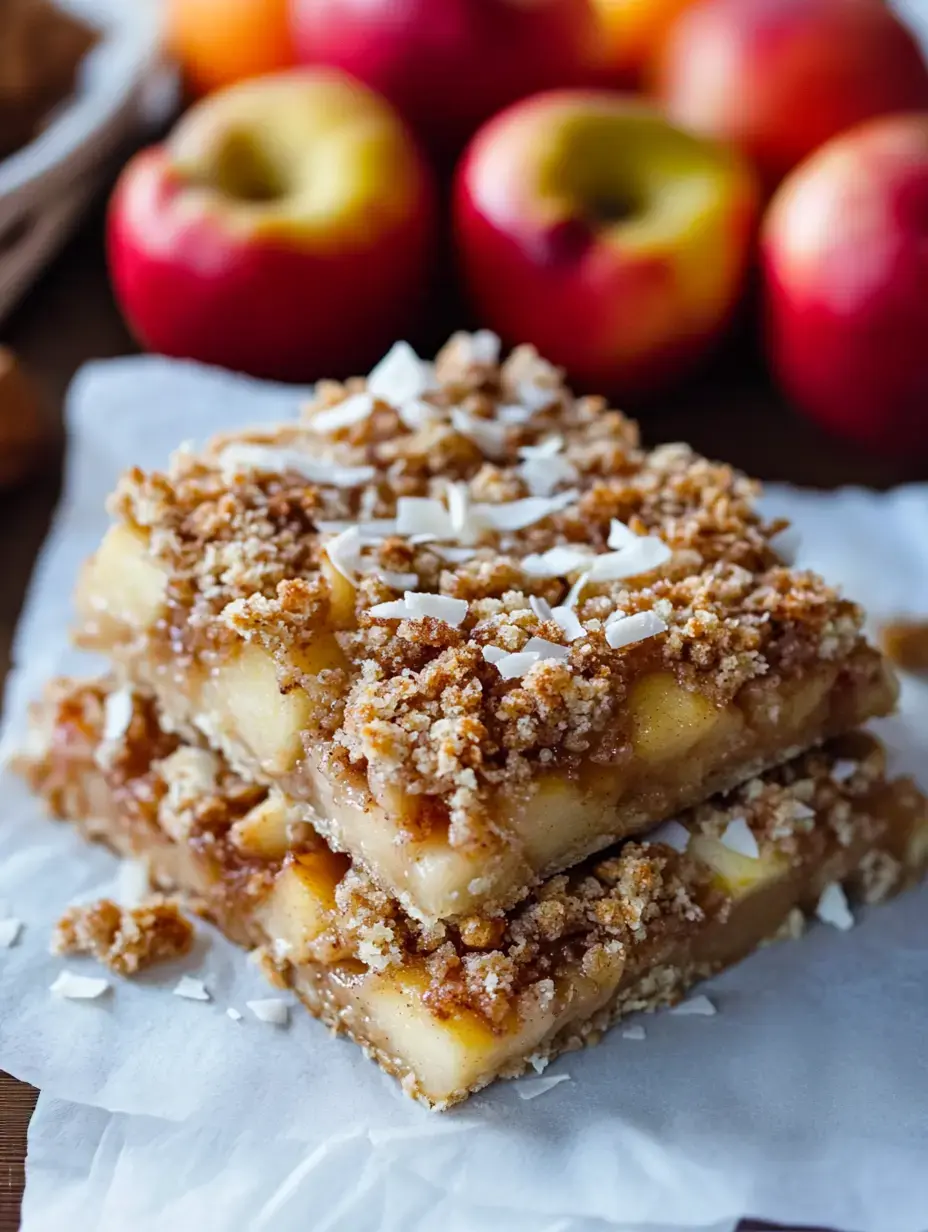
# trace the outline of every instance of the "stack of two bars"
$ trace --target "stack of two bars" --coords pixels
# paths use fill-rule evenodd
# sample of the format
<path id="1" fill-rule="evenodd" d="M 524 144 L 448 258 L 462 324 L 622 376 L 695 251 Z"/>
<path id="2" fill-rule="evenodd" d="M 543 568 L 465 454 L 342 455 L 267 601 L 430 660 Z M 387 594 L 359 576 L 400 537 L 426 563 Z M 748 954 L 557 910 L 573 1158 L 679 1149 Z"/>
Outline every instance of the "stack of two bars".
<path id="1" fill-rule="evenodd" d="M 457 334 L 430 365 L 399 344 L 365 381 L 322 384 L 298 421 L 216 439 L 201 453 L 180 450 L 165 473 L 128 472 L 111 501 L 115 522 L 78 585 L 78 642 L 111 656 L 112 679 L 55 682 L 35 711 L 24 768 L 53 811 L 123 853 L 145 857 L 157 886 L 182 888 L 236 941 L 255 948 L 321 1020 L 351 1036 L 411 1093 L 437 1108 L 589 1041 L 623 1014 L 675 1001 L 694 982 L 778 935 L 795 935 L 807 910 L 843 921 L 846 888 L 871 902 L 911 881 L 926 861 L 928 813 L 911 784 L 885 780 L 880 747 L 853 729 L 894 706 L 896 687 L 883 659 L 861 637 L 862 613 L 812 574 L 790 571 L 775 548 L 783 524 L 766 524 L 755 510 L 755 485 L 679 444 L 644 452 L 634 425 L 597 398 L 572 396 L 557 371 L 525 347 L 500 363 L 497 338 Z"/>

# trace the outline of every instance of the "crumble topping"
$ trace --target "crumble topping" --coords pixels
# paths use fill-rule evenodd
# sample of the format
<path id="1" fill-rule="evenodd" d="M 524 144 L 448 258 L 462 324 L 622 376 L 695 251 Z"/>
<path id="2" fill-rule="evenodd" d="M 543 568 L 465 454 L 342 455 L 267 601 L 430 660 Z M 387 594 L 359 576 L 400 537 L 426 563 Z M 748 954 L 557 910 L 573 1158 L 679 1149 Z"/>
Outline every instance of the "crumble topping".
<path id="1" fill-rule="evenodd" d="M 172 960 L 189 952 L 194 940 L 194 927 L 183 915 L 175 902 L 156 899 L 133 908 L 125 908 L 106 898 L 95 902 L 70 908 L 57 922 L 52 943 L 52 952 L 59 955 L 89 954 L 117 974 L 131 976 L 156 963 Z"/>
<path id="2" fill-rule="evenodd" d="M 893 663 L 904 670 L 921 673 L 928 672 L 928 619 L 899 619 L 884 626 L 880 632 L 880 638 L 884 651 Z"/>
<path id="3" fill-rule="evenodd" d="M 861 646 L 861 613 L 814 576 L 785 568 L 774 544 L 785 524 L 764 522 L 756 511 L 757 484 L 677 443 L 644 451 L 636 425 L 597 397 L 574 397 L 557 370 L 525 346 L 499 361 L 499 339 L 485 331 L 455 335 L 431 365 L 399 343 L 365 381 L 322 382 L 300 421 L 218 438 L 200 455 L 181 450 L 165 473 L 128 472 L 111 500 L 114 514 L 145 534 L 152 557 L 167 574 L 166 620 L 147 634 L 157 658 L 191 654 L 210 665 L 242 639 L 257 641 L 275 656 L 282 689 L 303 687 L 314 702 L 307 744 L 330 739 L 375 791 L 389 778 L 409 796 L 432 797 L 451 818 L 453 842 L 473 840 L 495 783 L 528 778 L 540 762 L 611 753 L 630 681 L 647 670 L 671 670 L 683 684 L 724 705 L 753 679 L 797 677 L 821 660 L 841 660 Z M 298 669 L 299 651 L 321 632 L 334 630 L 344 662 L 311 676 Z M 350 589 L 336 597 L 333 577 Z"/>

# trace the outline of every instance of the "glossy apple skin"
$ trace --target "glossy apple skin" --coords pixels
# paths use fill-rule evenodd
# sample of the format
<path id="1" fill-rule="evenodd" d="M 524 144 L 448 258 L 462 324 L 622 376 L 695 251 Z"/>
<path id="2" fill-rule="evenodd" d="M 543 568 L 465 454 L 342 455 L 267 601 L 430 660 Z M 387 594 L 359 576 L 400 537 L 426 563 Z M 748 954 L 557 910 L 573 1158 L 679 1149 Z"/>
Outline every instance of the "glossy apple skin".
<path id="1" fill-rule="evenodd" d="M 610 92 L 566 91 L 526 99 L 484 126 L 470 145 L 457 171 L 454 198 L 455 234 L 459 262 L 480 321 L 512 343 L 528 342 L 585 386 L 622 395 L 646 394 L 672 384 L 711 348 L 728 325 L 742 292 L 759 215 L 759 189 L 753 173 L 736 155 L 673 128 L 650 106 Z M 637 202 L 628 218 L 602 218 L 604 205 Z"/>
<path id="2" fill-rule="evenodd" d="M 388 98 L 429 146 L 443 152 L 457 152 L 483 121 L 517 99 L 551 87 L 589 85 L 596 81 L 603 54 L 601 31 L 590 0 L 293 0 L 293 25 L 298 55 L 303 63 L 332 65 L 347 71 Z"/>
<path id="3" fill-rule="evenodd" d="M 766 337 L 772 372 L 790 398 L 813 419 L 838 434 L 885 452 L 928 454 L 928 113 L 873 121 L 835 139 L 794 172 L 780 188 L 765 219 L 762 241 Z"/>
<path id="4" fill-rule="evenodd" d="M 683 12 L 666 39 L 655 71 L 655 91 L 671 119 L 705 135 L 733 143 L 753 160 L 770 187 L 825 141 L 860 122 L 887 113 L 928 108 L 928 70 L 916 40 L 881 0 L 706 0 Z"/>
<path id="5" fill-rule="evenodd" d="M 699 0 L 593 0 L 604 32 L 605 39 L 603 84 L 629 88 L 639 87 L 647 83 L 649 68 L 674 22 L 683 10 Z"/>
<path id="6" fill-rule="evenodd" d="M 187 113 L 166 143 L 142 152 L 129 163 L 115 189 L 108 215 L 108 258 L 115 295 L 133 332 L 147 349 L 271 378 L 302 381 L 366 370 L 397 337 L 408 331 L 425 295 L 435 233 L 435 194 L 430 175 L 407 132 L 386 103 L 343 75 L 324 70 L 292 73 L 241 84 L 209 97 Z M 277 150 L 274 174 L 290 187 L 266 188 L 269 140 Z"/>

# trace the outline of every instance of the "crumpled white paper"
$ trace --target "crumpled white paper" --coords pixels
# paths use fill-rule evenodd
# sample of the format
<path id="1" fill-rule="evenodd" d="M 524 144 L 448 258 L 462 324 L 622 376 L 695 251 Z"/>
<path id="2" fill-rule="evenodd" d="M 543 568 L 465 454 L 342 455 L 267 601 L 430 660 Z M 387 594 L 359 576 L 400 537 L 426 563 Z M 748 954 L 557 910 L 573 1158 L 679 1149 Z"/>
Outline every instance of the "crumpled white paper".
<path id="1" fill-rule="evenodd" d="M 922 1232 L 928 1225 L 928 1066 L 924 1027 L 928 1000 L 928 893 L 921 891 L 864 915 L 849 934 L 815 926 L 802 944 L 772 946 L 705 987 L 720 1011 L 713 1017 L 645 1016 L 646 1040 L 627 1040 L 616 1030 L 596 1049 L 562 1058 L 547 1073 L 571 1078 L 535 1100 L 522 1101 L 515 1084 L 502 1084 L 440 1117 L 413 1104 L 355 1048 L 296 1010 L 287 1030 L 224 1014 L 268 990 L 244 956 L 205 928 L 190 960 L 116 986 L 98 1003 L 53 1000 L 47 989 L 60 969 L 96 970 L 47 955 L 48 930 L 66 902 L 98 892 L 113 875 L 113 858 L 83 845 L 67 828 L 44 820 L 19 783 L 5 774 L 0 835 L 0 904 L 26 923 L 20 942 L 0 954 L 0 1065 L 47 1093 L 33 1132 L 27 1212 L 34 1228 L 80 1227 L 105 1228 L 170 1226 L 378 1228 L 582 1229 L 721 1224 L 745 1216 L 874 1232 Z M 293 415 L 298 394 L 188 365 L 138 358 L 89 368 L 77 384 L 69 411 L 71 439 L 66 495 L 22 620 L 7 701 L 6 746 L 22 731 L 23 706 L 52 671 L 87 670 L 86 659 L 66 649 L 69 597 L 78 562 L 94 547 L 105 525 L 102 501 L 123 466 L 160 464 L 176 442 L 224 427 Z M 903 611 L 928 612 L 928 489 L 912 487 L 884 496 L 852 490 L 829 496 L 778 490 L 767 499 L 771 510 L 793 514 L 806 536 L 803 557 L 866 601 L 876 619 Z M 902 715 L 880 725 L 899 765 L 923 776 L 928 687 L 907 681 Z M 205 1005 L 170 995 L 181 970 L 205 979 L 214 999 Z"/>

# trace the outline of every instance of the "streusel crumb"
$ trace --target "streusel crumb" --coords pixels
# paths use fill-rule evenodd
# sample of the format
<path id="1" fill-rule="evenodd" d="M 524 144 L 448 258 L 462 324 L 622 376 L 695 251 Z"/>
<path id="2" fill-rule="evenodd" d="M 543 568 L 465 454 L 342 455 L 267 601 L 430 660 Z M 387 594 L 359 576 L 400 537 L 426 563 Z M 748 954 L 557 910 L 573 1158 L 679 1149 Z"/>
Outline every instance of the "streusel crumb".
<path id="1" fill-rule="evenodd" d="M 194 927 L 172 900 L 156 899 L 133 908 L 124 908 L 107 898 L 70 908 L 57 923 L 52 943 L 52 952 L 59 955 L 89 954 L 118 974 L 131 976 L 154 964 L 171 960 L 189 953 L 194 939 Z"/>

